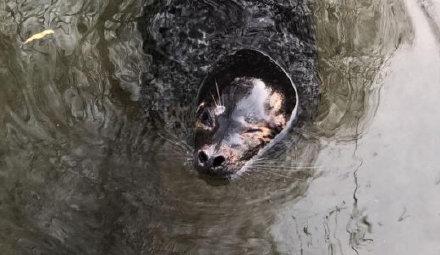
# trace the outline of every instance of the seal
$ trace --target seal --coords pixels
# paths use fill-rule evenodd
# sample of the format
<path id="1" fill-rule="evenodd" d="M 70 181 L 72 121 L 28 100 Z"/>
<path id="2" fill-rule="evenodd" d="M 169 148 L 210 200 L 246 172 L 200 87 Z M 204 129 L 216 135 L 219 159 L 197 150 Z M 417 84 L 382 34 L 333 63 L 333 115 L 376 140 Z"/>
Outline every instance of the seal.
<path id="1" fill-rule="evenodd" d="M 298 93 L 292 81 L 285 71 L 270 57 L 259 51 L 247 49 L 242 49 L 218 62 L 211 71 L 201 85 L 197 100 L 196 117 L 194 127 L 194 166 L 202 173 L 229 179 L 239 175 L 245 164 L 254 157 L 264 148 L 270 145 L 272 140 L 295 121 L 298 104 Z"/>
<path id="2" fill-rule="evenodd" d="M 308 0 L 287 1 L 260 0 L 256 1 L 196 1 L 174 0 L 170 1 L 153 1 L 147 6 L 139 27 L 143 37 L 148 71 L 143 74 L 140 100 L 146 112 L 146 116 L 154 131 L 177 145 L 185 143 L 185 148 L 193 147 L 187 152 L 198 172 L 228 179 L 238 176 L 246 170 L 248 164 L 271 148 L 282 151 L 281 147 L 275 146 L 279 140 L 292 139 L 283 135 L 289 133 L 292 127 L 301 127 L 315 116 L 318 105 L 320 92 L 316 69 L 317 50 L 315 39 L 313 14 L 308 7 Z"/>

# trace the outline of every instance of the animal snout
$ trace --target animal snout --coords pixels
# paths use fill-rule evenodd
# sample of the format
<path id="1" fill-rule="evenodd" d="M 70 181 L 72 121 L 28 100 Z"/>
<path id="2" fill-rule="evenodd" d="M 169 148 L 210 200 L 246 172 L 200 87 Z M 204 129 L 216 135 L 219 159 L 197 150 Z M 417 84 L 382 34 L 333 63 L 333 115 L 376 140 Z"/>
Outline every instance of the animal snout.
<path id="1" fill-rule="evenodd" d="M 207 151 L 201 150 L 197 152 L 197 159 L 196 166 L 200 169 L 206 171 L 211 174 L 221 174 L 224 172 L 225 168 L 226 161 L 227 161 L 225 156 L 217 154 L 209 154 Z"/>

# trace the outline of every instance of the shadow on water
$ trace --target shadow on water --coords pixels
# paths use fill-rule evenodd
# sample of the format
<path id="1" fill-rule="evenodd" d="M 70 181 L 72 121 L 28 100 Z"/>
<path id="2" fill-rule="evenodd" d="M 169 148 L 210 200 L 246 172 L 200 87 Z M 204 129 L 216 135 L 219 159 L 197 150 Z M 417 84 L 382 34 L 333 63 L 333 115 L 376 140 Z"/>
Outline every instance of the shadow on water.
<path id="1" fill-rule="evenodd" d="M 281 4 L 278 18 L 268 6 L 248 3 L 200 1 L 205 8 L 184 8 L 185 1 L 174 1 L 182 5 L 173 9 L 172 3 L 164 13 L 164 4 L 157 1 L 83 1 L 12 1 L 0 3 L 0 248 L 4 254 L 139 254 L 174 252 L 205 253 L 253 253 L 264 254 L 300 252 L 297 247 L 309 238 L 319 239 L 308 247 L 327 252 L 331 231 L 319 222 L 297 234 L 299 222 L 321 212 L 300 212 L 290 209 L 305 197 L 310 183 L 336 168 L 347 168 L 352 175 L 360 161 L 351 155 L 338 162 L 335 155 L 318 159 L 324 150 L 336 143 L 354 144 L 374 116 L 381 89 L 381 68 L 400 45 L 411 40 L 414 34 L 401 1 L 315 2 L 308 8 L 302 5 Z M 274 58 L 288 71 L 303 93 L 303 121 L 278 148 L 260 158 L 244 177 L 227 185 L 204 180 L 192 170 L 190 144 L 193 101 L 200 83 L 212 63 L 226 53 L 244 45 L 275 53 Z M 254 35 L 271 29 L 275 19 L 288 22 L 278 26 L 277 35 L 285 35 L 292 7 L 298 14 L 293 18 L 297 34 L 292 37 L 259 37 Z M 316 64 L 313 58 L 314 36 L 297 28 L 314 19 L 316 24 L 316 43 L 319 58 Z M 27 37 L 48 28 L 54 29 L 55 35 L 29 44 L 22 43 Z M 307 72 L 308 68 L 317 68 L 321 82 L 321 100 L 317 101 L 317 77 Z M 354 230 L 348 240 L 354 248 L 363 236 Z M 190 30 L 199 22 L 197 15 L 208 17 L 204 29 Z M 245 11 L 255 14 L 255 22 L 247 23 Z M 175 25 L 180 22 L 188 23 L 187 30 Z M 255 25 L 246 31 L 239 30 L 246 24 Z M 217 22 L 216 30 L 211 32 L 210 22 Z M 288 217 L 279 216 L 287 210 Z M 292 62 L 291 55 L 300 57 Z M 308 120 L 317 113 L 313 122 Z"/>

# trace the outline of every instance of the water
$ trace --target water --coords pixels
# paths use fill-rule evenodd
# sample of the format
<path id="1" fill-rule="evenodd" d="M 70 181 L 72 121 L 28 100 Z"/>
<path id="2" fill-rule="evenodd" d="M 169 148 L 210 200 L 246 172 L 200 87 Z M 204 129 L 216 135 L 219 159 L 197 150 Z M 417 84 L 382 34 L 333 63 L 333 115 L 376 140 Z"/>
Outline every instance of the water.
<path id="1" fill-rule="evenodd" d="M 298 130 L 295 142 L 285 141 L 290 149 L 273 160 L 263 160 L 260 170 L 228 185 L 199 178 L 188 161 L 188 148 L 183 140 L 153 123 L 144 113 L 141 102 L 142 77 L 149 74 L 151 57 L 143 51 L 142 36 L 136 28 L 143 6 L 151 7 L 152 1 L 2 1 L 0 7 L 0 254 L 142 254 L 178 252 L 196 254 L 274 254 L 438 254 L 440 250 L 440 204 L 437 199 L 440 180 L 437 155 L 439 144 L 439 108 L 435 106 L 440 90 L 439 1 L 315 1 L 312 6 L 316 24 L 319 55 L 318 71 L 322 85 L 322 94 L 317 117 L 313 123 Z M 49 28 L 55 31 L 54 35 L 29 44 L 22 44 L 28 37 Z M 170 95 L 166 90 L 158 92 Z"/>

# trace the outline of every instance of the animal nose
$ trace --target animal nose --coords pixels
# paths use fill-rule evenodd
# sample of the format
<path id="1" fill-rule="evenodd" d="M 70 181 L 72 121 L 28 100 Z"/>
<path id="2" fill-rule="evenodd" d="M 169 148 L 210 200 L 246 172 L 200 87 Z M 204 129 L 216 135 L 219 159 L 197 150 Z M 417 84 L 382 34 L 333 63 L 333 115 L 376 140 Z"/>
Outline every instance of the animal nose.
<path id="1" fill-rule="evenodd" d="M 199 151 L 198 156 L 199 163 L 206 164 L 209 159 L 209 157 L 206 152 L 202 150 L 203 151 Z"/>
<path id="2" fill-rule="evenodd" d="M 212 167 L 215 167 L 213 168 L 221 166 L 226 160 L 224 156 L 218 155 L 220 156 L 216 156 L 213 158 Z"/>
<path id="3" fill-rule="evenodd" d="M 214 172 L 226 162 L 226 158 L 222 155 L 209 155 L 206 151 L 202 150 L 201 149 L 198 153 L 197 157 L 198 161 L 198 166 L 207 170 L 210 172 Z"/>

